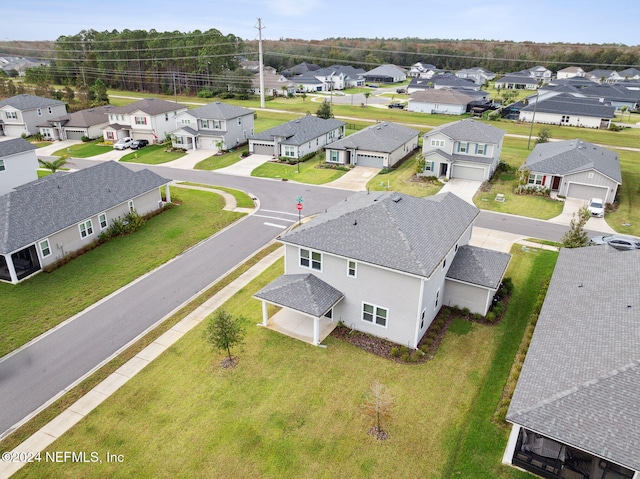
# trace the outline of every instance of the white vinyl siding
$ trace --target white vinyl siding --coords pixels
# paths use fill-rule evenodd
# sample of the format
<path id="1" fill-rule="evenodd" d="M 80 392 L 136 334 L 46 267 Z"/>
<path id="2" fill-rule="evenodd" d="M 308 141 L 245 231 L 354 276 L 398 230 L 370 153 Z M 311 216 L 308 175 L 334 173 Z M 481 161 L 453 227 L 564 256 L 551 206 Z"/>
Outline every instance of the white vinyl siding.
<path id="1" fill-rule="evenodd" d="M 357 263 L 354 261 L 349 260 L 348 263 L 348 267 L 347 272 L 348 276 L 356 278 L 357 274 Z"/>
<path id="2" fill-rule="evenodd" d="M 388 313 L 388 309 L 371 304 L 363 302 L 362 309 L 362 320 L 371 323 L 378 325 L 378 326 L 387 327 Z"/>

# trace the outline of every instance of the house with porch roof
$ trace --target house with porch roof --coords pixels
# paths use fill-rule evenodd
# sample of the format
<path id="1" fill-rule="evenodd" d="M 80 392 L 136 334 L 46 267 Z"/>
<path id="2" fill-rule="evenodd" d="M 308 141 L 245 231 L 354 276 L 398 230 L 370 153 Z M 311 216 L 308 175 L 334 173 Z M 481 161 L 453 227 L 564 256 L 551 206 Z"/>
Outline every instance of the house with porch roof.
<path id="1" fill-rule="evenodd" d="M 262 302 L 263 325 L 318 345 L 340 321 L 348 327 L 416 349 L 422 337 L 443 305 L 467 307 L 475 313 L 486 314 L 510 260 L 511 255 L 468 245 L 474 221 L 479 212 L 477 208 L 451 193 L 422 198 L 391 192 L 360 192 L 278 238 L 285 246 L 285 274 L 257 292 L 254 297 Z M 296 324 L 296 331 L 288 330 L 277 316 L 286 317 L 289 324 Z M 268 304 L 284 308 L 269 319 Z"/>
<path id="2" fill-rule="evenodd" d="M 15 137 L 35 135 L 39 132 L 38 125 L 44 121 L 67 114 L 66 104 L 61 101 L 27 94 L 21 94 L 6 99 L 0 100 L 0 135 L 3 135 Z"/>

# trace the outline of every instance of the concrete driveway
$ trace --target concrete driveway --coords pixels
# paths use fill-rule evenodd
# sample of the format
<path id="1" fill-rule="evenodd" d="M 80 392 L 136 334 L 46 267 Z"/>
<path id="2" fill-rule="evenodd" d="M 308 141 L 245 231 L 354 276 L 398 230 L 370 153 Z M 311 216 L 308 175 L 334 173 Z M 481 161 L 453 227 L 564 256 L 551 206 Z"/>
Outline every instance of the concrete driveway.
<path id="1" fill-rule="evenodd" d="M 451 192 L 473 205 L 473 197 L 482 183 L 481 181 L 458 179 L 450 179 L 440 191 L 440 193 Z"/>
<path id="2" fill-rule="evenodd" d="M 369 181 L 380 172 L 379 168 L 356 166 L 354 168 L 338 179 L 324 185 L 336 188 L 355 191 L 366 191 L 366 186 Z"/>
<path id="3" fill-rule="evenodd" d="M 574 214 L 577 215 L 579 209 L 587 205 L 587 200 L 572 198 L 565 198 L 562 214 L 548 220 L 550 223 L 560 224 L 569 226 Z M 590 230 L 613 234 L 616 233 L 607 223 L 604 218 L 591 217 L 587 222 L 585 228 Z"/>
<path id="4" fill-rule="evenodd" d="M 63 140 L 61 141 L 56 141 L 46 146 L 37 149 L 35 154 L 39 157 L 50 156 L 55 152 L 61 149 L 67 148 L 73 145 L 83 143 L 79 140 Z"/>
<path id="5" fill-rule="evenodd" d="M 175 168 L 188 169 L 193 169 L 197 163 L 210 157 L 216 154 L 216 152 L 212 150 L 200 149 L 194 150 L 187 150 L 186 154 L 182 157 L 177 159 L 170 162 L 164 163 L 163 166 Z"/>
<path id="6" fill-rule="evenodd" d="M 267 155 L 253 154 L 230 166 L 220 169 L 214 171 L 217 173 L 241 176 L 251 176 L 251 173 L 254 169 L 271 160 L 273 156 Z"/>

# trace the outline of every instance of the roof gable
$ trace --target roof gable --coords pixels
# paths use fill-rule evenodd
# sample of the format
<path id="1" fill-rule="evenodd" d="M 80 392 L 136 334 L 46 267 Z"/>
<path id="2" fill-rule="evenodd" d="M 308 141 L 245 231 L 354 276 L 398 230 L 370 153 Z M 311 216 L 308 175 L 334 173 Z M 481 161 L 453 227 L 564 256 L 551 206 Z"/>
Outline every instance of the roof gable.
<path id="1" fill-rule="evenodd" d="M 204 119 L 210 119 L 223 120 L 232 119 L 247 115 L 253 115 L 253 111 L 246 108 L 228 104 L 221 102 L 213 102 L 201 107 L 189 111 L 188 113 L 195 118 Z"/>
<path id="2" fill-rule="evenodd" d="M 251 140 L 257 140 L 272 141 L 277 137 L 282 138 L 281 144 L 300 145 L 326 134 L 343 126 L 344 122 L 332 118 L 328 119 L 323 119 L 311 115 L 307 115 L 300 118 L 272 128 L 256 134 L 250 137 Z"/>
<path id="3" fill-rule="evenodd" d="M 0 101 L 0 109 L 6 106 L 10 106 L 19 110 L 24 111 L 51 106 L 66 105 L 61 101 L 42 97 L 26 94 L 20 94 Z"/>
<path id="4" fill-rule="evenodd" d="M 109 113 L 112 114 L 131 114 L 139 111 L 150 115 L 154 115 L 186 109 L 187 107 L 184 105 L 160 99 L 152 98 L 147 98 L 135 102 L 125 106 L 112 109 Z"/>
<path id="5" fill-rule="evenodd" d="M 424 136 L 428 137 L 437 132 L 441 133 L 455 141 L 467 141 L 479 143 L 484 143 L 499 144 L 502 140 L 506 132 L 504 130 L 470 119 L 465 119 L 446 124 L 432 130 Z"/>
<path id="6" fill-rule="evenodd" d="M 0 141 L 0 158 L 6 157 L 14 155 L 28 151 L 37 149 L 37 147 L 22 138 L 15 138 L 7 140 Z"/>
<path id="7" fill-rule="evenodd" d="M 402 125 L 390 122 L 386 122 L 370 126 L 347 137 L 327 145 L 327 149 L 355 149 L 387 153 L 391 153 L 415 137 L 419 136 L 419 131 L 413 129 Z"/>

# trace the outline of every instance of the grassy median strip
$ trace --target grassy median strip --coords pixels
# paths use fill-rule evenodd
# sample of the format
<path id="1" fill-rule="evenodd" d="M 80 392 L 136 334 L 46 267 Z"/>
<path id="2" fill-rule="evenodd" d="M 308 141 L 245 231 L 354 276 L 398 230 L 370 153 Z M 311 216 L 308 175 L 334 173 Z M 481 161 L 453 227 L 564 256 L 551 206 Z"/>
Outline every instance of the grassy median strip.
<path id="1" fill-rule="evenodd" d="M 508 318 L 497 326 L 474 324 L 447 334 L 433 360 L 420 364 L 399 364 L 367 353 L 331 336 L 326 340 L 327 350 L 254 326 L 261 318 L 260 303 L 250 295 L 282 273 L 282 261 L 271 267 L 222 306 L 229 312 L 244 317 L 247 334 L 245 347 L 234 352 L 240 360 L 235 369 L 220 369 L 221 353 L 212 351 L 201 335 L 205 324 L 198 325 L 47 450 L 52 451 L 97 451 L 102 458 L 107 452 L 124 455 L 124 462 L 95 464 L 71 463 L 60 464 L 44 463 L 29 464 L 16 477 L 215 477 L 347 477 L 351 478 L 400 477 L 448 478 L 447 470 L 480 467 L 459 477 L 490 477 L 483 472 L 490 464 L 499 469 L 497 453 L 506 444 L 506 432 L 489 423 L 524 328 L 519 318 L 523 314 L 525 325 L 537 276 L 551 273 L 539 265 L 546 252 L 517 253 L 509 270 L 516 287 Z M 391 418 L 386 425 L 391 439 L 379 442 L 366 433 L 371 424 L 358 407 L 373 380 L 384 382 L 396 399 Z M 470 440 L 469 423 L 485 435 L 488 427 L 492 432 L 489 458 L 459 457 L 460 444 Z M 525 477 L 522 473 L 511 469 L 506 477 Z M 484 392 L 496 390 L 497 398 Z"/>
<path id="2" fill-rule="evenodd" d="M 173 188 L 172 193 L 173 201 L 181 200 L 182 204 L 152 218 L 140 229 L 132 235 L 115 238 L 75 259 L 50 273 L 41 273 L 17 285 L 0 283 L 0 292 L 3 312 L 0 316 L 0 357 L 10 352 L 144 274 L 159 266 L 242 217 L 243 213 L 223 211 L 224 201 L 221 196 L 210 192 Z"/>

